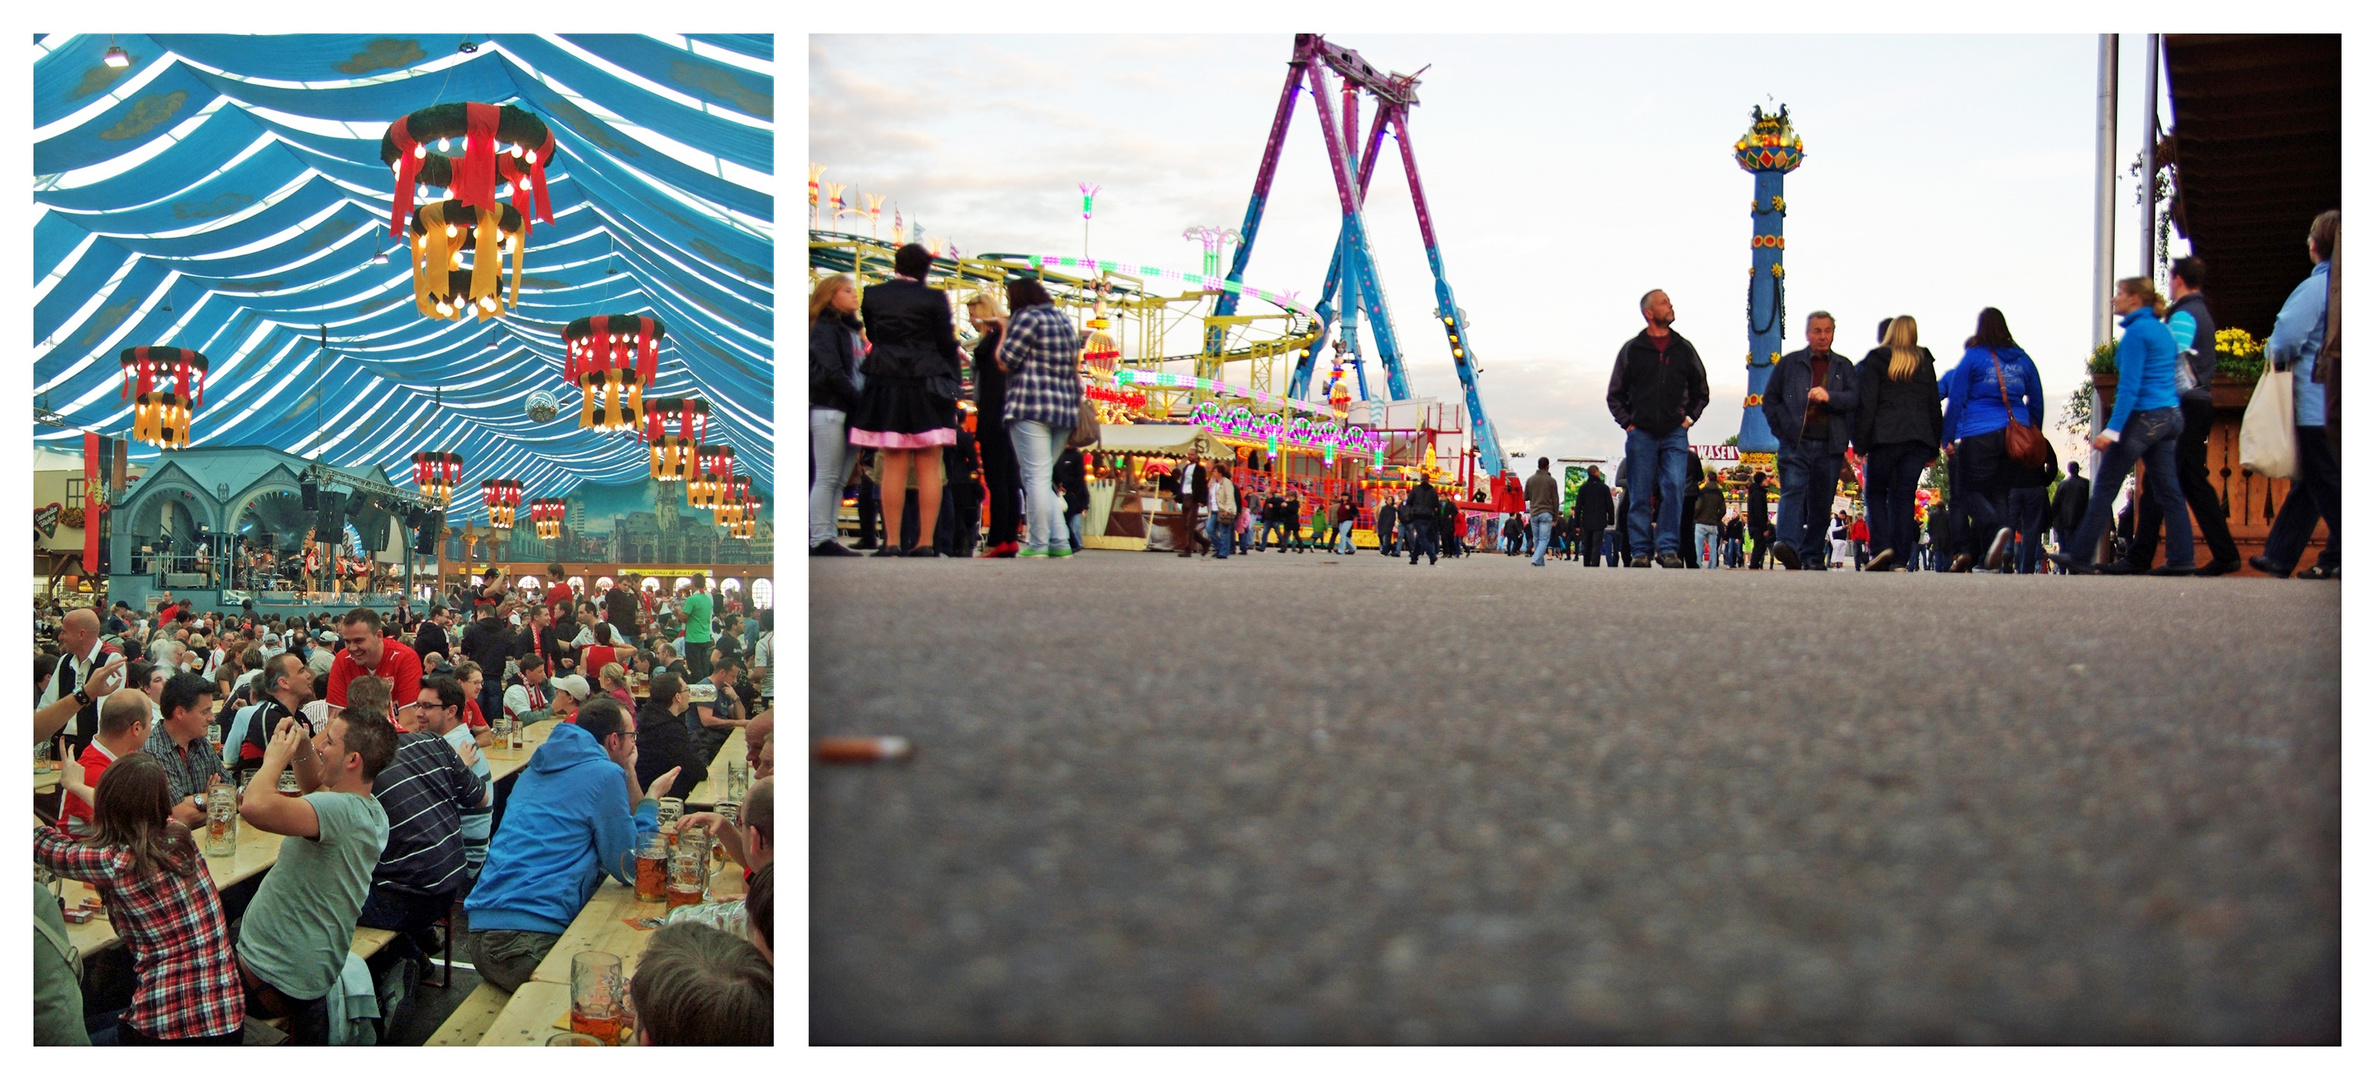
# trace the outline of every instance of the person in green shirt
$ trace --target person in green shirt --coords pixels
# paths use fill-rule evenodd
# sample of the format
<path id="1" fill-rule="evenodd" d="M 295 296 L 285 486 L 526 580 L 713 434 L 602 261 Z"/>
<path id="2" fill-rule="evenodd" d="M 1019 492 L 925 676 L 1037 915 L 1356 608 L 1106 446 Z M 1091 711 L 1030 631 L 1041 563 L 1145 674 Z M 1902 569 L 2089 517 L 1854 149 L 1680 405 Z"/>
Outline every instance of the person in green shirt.
<path id="1" fill-rule="evenodd" d="M 708 581 L 704 573 L 695 573 L 692 580 L 692 593 L 682 602 L 681 609 L 684 621 L 685 658 L 692 681 L 698 681 L 707 677 L 711 666 L 712 618 L 713 601 L 708 592 Z"/>

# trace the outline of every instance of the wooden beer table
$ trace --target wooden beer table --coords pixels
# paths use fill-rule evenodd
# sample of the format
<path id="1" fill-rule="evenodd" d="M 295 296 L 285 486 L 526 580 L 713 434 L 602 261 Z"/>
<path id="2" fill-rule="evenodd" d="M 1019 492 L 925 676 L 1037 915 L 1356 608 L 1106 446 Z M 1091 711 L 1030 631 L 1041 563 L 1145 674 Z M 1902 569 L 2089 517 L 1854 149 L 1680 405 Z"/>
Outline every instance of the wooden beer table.
<path id="1" fill-rule="evenodd" d="M 687 806 L 714 807 L 726 792 L 725 764 L 747 761 L 746 729 L 738 728 L 730 733 L 708 767 L 707 777 L 684 795 Z"/>
<path id="2" fill-rule="evenodd" d="M 234 854 L 226 857 L 206 857 L 206 863 L 218 893 L 265 872 L 276 863 L 283 837 L 251 826 L 242 821 Z M 85 956 L 120 944 L 120 937 L 103 911 L 85 923 L 67 923 L 68 940 Z M 67 878 L 64 882 L 63 898 L 69 909 L 97 893 L 92 885 Z M 203 847 L 202 828 L 198 837 Z"/>
<path id="3" fill-rule="evenodd" d="M 559 720 L 545 720 L 528 726 L 523 736 L 523 747 L 515 752 L 504 745 L 480 748 L 480 753 L 489 761 L 489 783 L 497 782 L 513 774 L 525 766 L 534 753 L 550 736 Z"/>

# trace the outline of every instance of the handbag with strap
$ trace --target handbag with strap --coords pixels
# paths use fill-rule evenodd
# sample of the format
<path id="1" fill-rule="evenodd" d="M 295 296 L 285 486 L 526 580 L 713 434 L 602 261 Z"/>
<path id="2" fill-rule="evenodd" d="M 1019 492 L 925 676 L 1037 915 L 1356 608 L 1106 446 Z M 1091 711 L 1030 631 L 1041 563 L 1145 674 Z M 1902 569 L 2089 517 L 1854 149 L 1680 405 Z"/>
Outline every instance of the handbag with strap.
<path id="1" fill-rule="evenodd" d="M 1078 420 L 1067 440 L 1067 447 L 1075 449 L 1085 448 L 1101 443 L 1101 427 L 1095 403 L 1084 395 L 1079 406 Z"/>
<path id="2" fill-rule="evenodd" d="M 2049 459 L 2050 451 L 2045 439 L 2037 429 L 2025 423 L 2013 415 L 2003 377 L 2000 356 L 1992 347 L 1989 351 L 1997 373 L 1999 395 L 2005 406 L 2008 422 L 2005 431 L 2005 449 L 2007 457 L 2017 464 L 2033 467 L 2042 465 Z"/>
<path id="3" fill-rule="evenodd" d="M 2296 451 L 2294 423 L 2294 374 L 2289 371 L 2279 371 L 2272 366 L 2264 371 L 2244 413 L 2237 439 L 2238 458 L 2245 469 L 2268 479 L 2291 479 L 2294 473 Z"/>

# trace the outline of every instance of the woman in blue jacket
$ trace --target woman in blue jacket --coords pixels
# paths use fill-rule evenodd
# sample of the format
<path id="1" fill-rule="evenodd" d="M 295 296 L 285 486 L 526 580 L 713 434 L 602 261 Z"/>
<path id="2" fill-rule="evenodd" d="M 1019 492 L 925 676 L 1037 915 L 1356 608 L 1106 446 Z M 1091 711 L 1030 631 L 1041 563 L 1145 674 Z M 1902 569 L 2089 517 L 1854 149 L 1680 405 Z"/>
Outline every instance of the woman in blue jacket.
<path id="1" fill-rule="evenodd" d="M 2119 376 L 2113 412 L 2092 445 L 2105 455 L 2091 488 L 2087 512 L 2067 549 L 2048 558 L 2074 573 L 2101 573 L 2091 557 L 2094 546 L 2111 520 L 2113 502 L 2130 470 L 2140 459 L 2148 465 L 2145 481 L 2151 496 L 2161 506 L 2166 522 L 2166 564 L 2149 572 L 2163 577 L 2192 573 L 2195 567 L 2190 513 L 2177 480 L 2176 445 L 2183 428 L 2175 377 L 2178 355 L 2173 337 L 2160 317 L 2168 307 L 2148 278 L 2120 279 L 2111 304 L 2123 327 L 2116 354 Z"/>
<path id="2" fill-rule="evenodd" d="M 2313 371 L 2326 338 L 2329 255 L 2338 241 L 2339 211 L 2326 211 L 2313 221 L 2308 253 L 2316 265 L 2308 278 L 2298 285 L 2285 302 L 2267 342 L 2266 355 L 2271 368 L 2293 372 L 2295 392 L 2296 468 L 2288 496 L 2272 523 L 2262 555 L 2251 558 L 2251 566 L 2278 578 L 2289 574 L 2305 550 L 2317 520 L 2322 517 L 2328 528 L 2327 542 L 2316 562 L 2297 576 L 2322 580 L 2339 578 L 2341 497 L 2339 464 L 2326 438 L 2326 388 Z"/>
<path id="3" fill-rule="evenodd" d="M 1971 523 L 1964 535 L 1964 551 L 1956 555 L 1948 571 L 1968 572 L 1975 563 L 1996 571 L 2014 535 L 2006 520 L 2013 464 L 2006 455 L 2005 430 L 2016 414 L 2031 426 L 2041 428 L 2044 404 L 2039 377 L 2032 359 L 2015 343 L 2001 310 L 1989 306 L 1979 314 L 1976 329 L 1957 368 L 1946 377 L 1943 388 L 1947 404 L 1942 426 L 1953 440 L 1944 453 L 1959 459 L 1953 498 L 1954 509 Z"/>

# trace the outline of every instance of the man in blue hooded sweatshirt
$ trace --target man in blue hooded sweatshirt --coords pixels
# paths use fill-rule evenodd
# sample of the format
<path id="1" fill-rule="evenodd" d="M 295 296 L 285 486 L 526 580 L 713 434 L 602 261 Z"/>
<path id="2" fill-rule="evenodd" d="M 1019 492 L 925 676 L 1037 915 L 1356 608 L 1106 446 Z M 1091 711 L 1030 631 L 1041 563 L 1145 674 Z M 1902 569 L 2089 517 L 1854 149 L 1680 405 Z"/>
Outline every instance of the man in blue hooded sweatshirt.
<path id="1" fill-rule="evenodd" d="M 635 880 L 635 849 L 642 839 L 657 833 L 657 801 L 667 796 L 679 772 L 673 769 L 655 779 L 648 792 L 637 788 L 634 721 L 614 698 L 600 694 L 581 707 L 574 723 L 560 723 L 523 769 L 509 798 L 502 825 L 491 839 L 483 871 L 466 904 L 474 968 L 484 980 L 509 993 L 527 980 L 592 896 L 605 873 L 631 887 Z"/>

